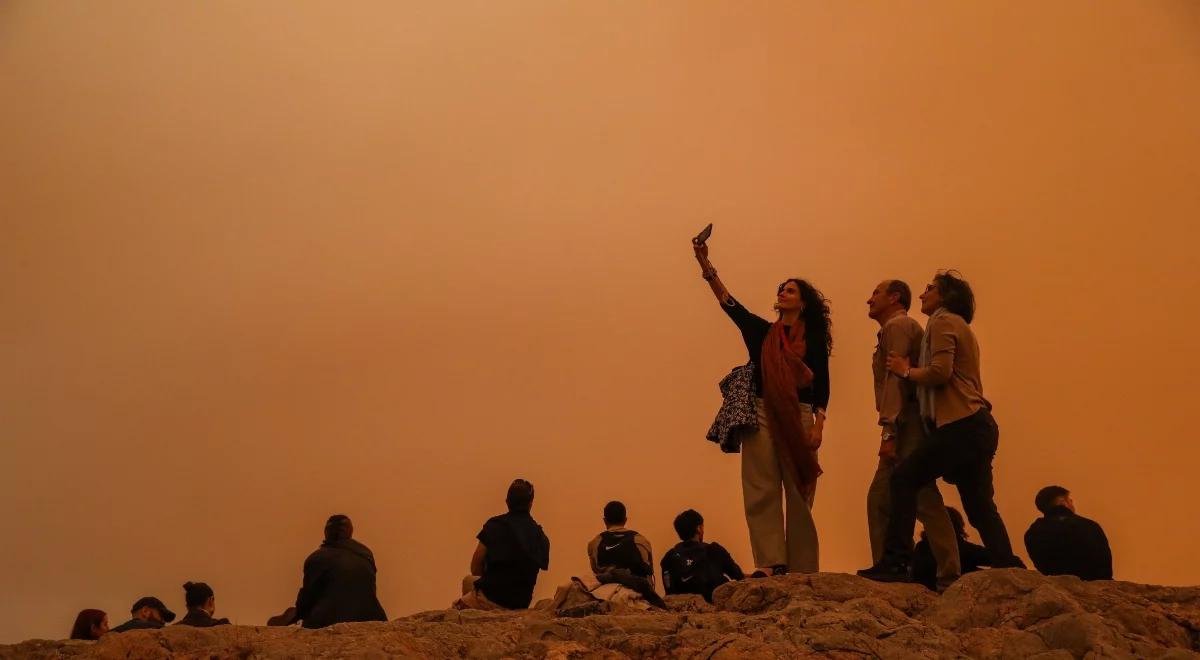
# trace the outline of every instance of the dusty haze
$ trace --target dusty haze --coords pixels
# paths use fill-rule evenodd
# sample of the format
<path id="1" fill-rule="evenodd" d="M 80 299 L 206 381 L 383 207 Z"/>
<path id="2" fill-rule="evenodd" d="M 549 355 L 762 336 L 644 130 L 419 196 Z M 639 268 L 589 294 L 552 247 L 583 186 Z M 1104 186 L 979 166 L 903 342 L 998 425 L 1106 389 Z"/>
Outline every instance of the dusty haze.
<path id="1" fill-rule="evenodd" d="M 687 506 L 704 512 L 709 534 L 751 564 L 736 461 L 702 439 L 720 400 L 716 381 L 746 357 L 739 337 L 699 277 L 687 238 L 713 221 L 712 259 L 736 296 L 764 315 L 781 278 L 808 276 L 834 301 L 832 396 L 816 510 L 824 571 L 849 571 L 869 563 L 864 501 L 877 450 L 868 365 L 875 332 L 864 301 L 880 278 L 901 277 L 920 289 L 937 267 L 959 267 L 976 287 L 986 388 L 1001 426 L 996 497 L 1020 553 L 1036 488 L 1055 482 L 1072 489 L 1080 511 L 1106 525 L 1119 579 L 1171 584 L 1200 583 L 1197 483 L 1197 219 L 1200 215 L 1200 7 L 1188 0 L 1030 3 L 571 2 L 303 3 L 26 2 L 0 3 L 0 440 L 0 641 L 66 636 L 77 609 L 99 606 L 118 624 L 136 597 L 154 593 L 182 612 L 182 582 L 203 579 L 216 588 L 218 616 L 259 624 L 294 600 L 304 556 L 318 544 L 326 515 L 347 512 L 378 559 L 380 599 L 391 617 L 447 605 L 456 594 L 482 520 L 502 511 L 506 483 L 521 475 L 538 487 L 534 513 L 552 538 L 552 560 L 535 597 L 586 569 L 585 548 L 607 499 L 622 498 L 659 555 L 675 541 L 670 518 Z"/>

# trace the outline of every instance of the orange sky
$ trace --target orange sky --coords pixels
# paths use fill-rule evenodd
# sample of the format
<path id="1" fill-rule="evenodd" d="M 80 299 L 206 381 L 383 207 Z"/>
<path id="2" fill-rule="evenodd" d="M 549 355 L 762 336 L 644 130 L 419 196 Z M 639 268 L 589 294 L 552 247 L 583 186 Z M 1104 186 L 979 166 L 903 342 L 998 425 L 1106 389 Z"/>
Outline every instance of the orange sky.
<path id="1" fill-rule="evenodd" d="M 765 314 L 781 278 L 807 276 L 833 300 L 836 346 L 817 515 L 824 571 L 849 571 L 869 563 L 864 501 L 877 450 L 868 366 L 875 330 L 864 301 L 879 279 L 898 276 L 921 288 L 936 268 L 959 267 L 976 287 L 986 389 L 1001 427 L 996 497 L 1019 552 L 1037 487 L 1060 482 L 1110 534 L 1118 578 L 1170 584 L 1200 583 L 1200 530 L 1195 523 L 1198 375 L 1195 246 L 1200 235 L 1200 6 L 1187 0 L 1029 3 L 604 2 L 300 3 L 13 2 L 0 3 L 0 304 L 0 517 L 0 641 L 65 636 L 78 608 L 102 607 L 116 625 L 137 597 L 154 593 L 181 611 L 184 580 L 207 580 L 217 592 L 218 615 L 257 624 L 291 602 L 326 515 L 344 511 L 378 558 L 380 598 L 391 617 L 447 605 L 456 595 L 482 520 L 500 511 L 507 482 L 520 475 L 538 486 L 534 513 L 552 539 L 552 564 L 535 596 L 586 570 L 585 544 L 599 528 L 603 502 L 619 497 L 659 555 L 674 542 L 670 519 L 687 506 L 706 514 L 708 534 L 750 564 L 736 461 L 702 439 L 719 402 L 716 381 L 746 356 L 739 337 L 699 277 L 687 239 L 713 221 L 712 258 L 735 295 Z"/>

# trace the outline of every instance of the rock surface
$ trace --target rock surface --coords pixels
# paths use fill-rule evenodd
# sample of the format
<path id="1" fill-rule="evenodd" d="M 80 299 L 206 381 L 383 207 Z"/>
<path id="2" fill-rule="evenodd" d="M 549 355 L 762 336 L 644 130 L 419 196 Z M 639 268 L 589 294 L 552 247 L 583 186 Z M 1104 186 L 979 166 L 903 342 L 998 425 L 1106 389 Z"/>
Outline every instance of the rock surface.
<path id="1" fill-rule="evenodd" d="M 623 612 L 564 618 L 547 609 L 507 613 L 450 610 L 426 612 L 385 623 L 341 624 L 320 630 L 236 626 L 202 629 L 181 627 L 107 635 L 99 642 L 33 640 L 0 648 L 0 658 L 382 658 L 407 657 L 528 658 L 675 658 L 686 659 L 830 657 L 925 658 L 1200 658 L 1200 588 L 1148 586 L 1122 582 L 1084 582 L 1072 577 L 1045 577 L 1029 570 L 989 570 L 966 576 L 940 597 L 916 585 L 886 585 L 843 574 L 792 575 L 727 584 L 716 591 L 712 607 L 695 597 L 670 597 L 672 611 L 664 613 Z"/>

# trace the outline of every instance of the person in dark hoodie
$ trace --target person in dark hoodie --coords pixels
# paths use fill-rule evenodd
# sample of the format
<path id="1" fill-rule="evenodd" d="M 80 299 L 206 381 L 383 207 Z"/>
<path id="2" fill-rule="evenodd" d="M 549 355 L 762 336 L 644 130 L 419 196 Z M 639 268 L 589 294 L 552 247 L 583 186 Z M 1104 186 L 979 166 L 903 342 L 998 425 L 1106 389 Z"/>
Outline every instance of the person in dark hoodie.
<path id="1" fill-rule="evenodd" d="M 463 595 L 451 606 L 457 609 L 524 609 L 529 607 L 539 571 L 548 569 L 550 543 L 542 528 L 530 515 L 534 494 L 534 485 L 523 479 L 515 479 L 509 487 L 506 498 L 508 513 L 490 518 L 477 536 L 478 543 L 471 561 L 471 574 L 463 581 Z"/>
<path id="2" fill-rule="evenodd" d="M 289 625 L 301 620 L 304 628 L 319 628 L 342 622 L 387 621 L 387 616 L 376 596 L 376 578 L 377 570 L 373 554 L 367 546 L 353 539 L 353 523 L 347 515 L 335 514 L 327 520 L 324 530 L 324 540 L 320 547 L 308 556 L 303 567 L 303 585 L 299 591 L 295 606 L 268 620 L 268 625 Z"/>
<path id="3" fill-rule="evenodd" d="M 142 629 L 158 629 L 174 620 L 176 615 L 165 606 L 162 601 L 154 597 L 146 596 L 135 602 L 131 608 L 131 620 L 109 630 L 118 633 Z"/>
<path id="4" fill-rule="evenodd" d="M 699 512 L 688 508 L 674 519 L 673 525 L 681 541 L 664 555 L 660 562 L 665 590 L 668 595 L 687 594 L 700 595 L 711 604 L 713 591 L 719 586 L 733 580 L 745 579 L 745 574 L 726 549 L 715 542 L 704 542 L 704 519 Z M 766 577 L 765 572 L 755 572 L 756 577 Z"/>
<path id="5" fill-rule="evenodd" d="M 1111 580 L 1113 576 L 1111 548 L 1100 524 L 1076 514 L 1074 503 L 1068 490 L 1060 486 L 1046 486 L 1035 496 L 1035 505 L 1044 516 L 1034 521 L 1024 536 L 1026 549 L 1037 570 L 1046 575 L 1074 575 L 1084 580 Z"/>
<path id="6" fill-rule="evenodd" d="M 215 610 L 215 596 L 211 587 L 204 582 L 188 582 L 183 585 L 185 593 L 185 604 L 188 610 L 186 615 L 175 624 L 196 627 L 210 627 L 231 624 L 227 618 L 218 619 L 214 618 Z"/>

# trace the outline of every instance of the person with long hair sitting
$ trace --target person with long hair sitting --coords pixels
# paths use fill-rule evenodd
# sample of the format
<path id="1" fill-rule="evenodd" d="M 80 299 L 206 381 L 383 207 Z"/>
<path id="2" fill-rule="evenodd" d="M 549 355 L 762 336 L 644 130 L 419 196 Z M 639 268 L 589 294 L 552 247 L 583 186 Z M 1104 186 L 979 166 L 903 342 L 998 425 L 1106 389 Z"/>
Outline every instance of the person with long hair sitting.
<path id="1" fill-rule="evenodd" d="M 98 640 L 101 636 L 109 631 L 108 615 L 103 611 L 96 609 L 84 609 L 79 612 L 71 631 L 70 639 L 81 640 Z"/>

